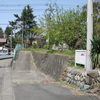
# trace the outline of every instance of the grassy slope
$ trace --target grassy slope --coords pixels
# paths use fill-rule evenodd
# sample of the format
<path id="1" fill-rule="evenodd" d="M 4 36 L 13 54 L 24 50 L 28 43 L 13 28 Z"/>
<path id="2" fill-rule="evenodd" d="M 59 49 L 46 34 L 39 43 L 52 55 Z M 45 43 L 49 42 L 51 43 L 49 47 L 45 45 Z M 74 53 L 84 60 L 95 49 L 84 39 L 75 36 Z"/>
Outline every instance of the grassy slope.
<path id="1" fill-rule="evenodd" d="M 50 50 L 39 48 L 34 49 L 32 48 L 26 48 L 21 50 L 26 51 L 37 51 L 46 53 L 57 54 L 61 54 L 74 56 L 75 55 L 75 51 L 74 50 L 70 50 L 60 51 L 54 50 Z"/>
<path id="2" fill-rule="evenodd" d="M 84 66 L 82 65 L 77 65 L 76 67 L 74 66 L 75 64 L 75 59 L 74 58 L 75 54 L 75 50 L 65 50 L 63 51 L 51 50 L 39 48 L 34 48 L 36 49 L 32 48 L 24 48 L 26 49 L 22 49 L 22 51 L 37 51 L 45 53 L 58 54 L 70 55 L 72 59 L 70 62 L 70 66 L 74 67 L 80 69 L 84 69 Z"/>

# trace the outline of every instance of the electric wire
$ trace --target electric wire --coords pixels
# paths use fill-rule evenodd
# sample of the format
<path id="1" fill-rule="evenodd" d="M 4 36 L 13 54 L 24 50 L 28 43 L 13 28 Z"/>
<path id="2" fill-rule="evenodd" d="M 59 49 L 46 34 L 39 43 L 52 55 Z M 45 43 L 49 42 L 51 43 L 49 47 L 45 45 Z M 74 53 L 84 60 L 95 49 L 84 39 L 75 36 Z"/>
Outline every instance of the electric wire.
<path id="1" fill-rule="evenodd" d="M 23 7 L 27 6 L 28 4 L 0 4 L 0 13 L 5 13 L 6 14 L 6 13 L 12 13 L 12 14 L 20 13 L 23 10 Z M 47 9 L 46 6 L 47 4 L 49 4 L 49 1 L 51 1 L 51 0 L 49 0 L 47 1 L 47 4 L 44 3 L 40 3 L 40 4 L 38 3 L 38 4 L 29 4 L 30 6 L 33 7 L 33 13 L 37 11 L 37 12 L 42 12 L 42 11 L 45 11 Z M 66 6 L 66 7 L 76 7 L 77 5 L 69 5 L 69 4 L 59 4 L 57 3 L 57 0 L 54 1 L 55 3 L 52 4 L 57 4 L 58 6 L 64 6 L 65 7 Z M 1 25 L 10 25 L 6 23 L 0 23 L 0 27 Z M 39 9 L 37 9 L 35 7 L 38 7 L 39 6 L 39 7 L 46 7 L 41 9 L 39 8 Z M 80 5 L 82 5 L 81 3 Z M 10 8 L 8 9 L 8 8 Z M 1 8 L 2 8 L 2 9 Z M 35 9 L 34 9 L 35 8 Z"/>
<path id="2" fill-rule="evenodd" d="M 0 7 L 20 7 L 29 5 L 27 4 L 21 4 L 13 5 L 15 4 L 11 5 L 10 4 L 8 5 L 0 4 Z M 47 4 L 29 4 L 31 6 L 45 6 Z M 60 4 L 56 3 L 59 5 L 68 6 L 76 6 L 78 5 L 74 5 L 64 4 Z M 53 3 L 54 4 L 57 2 Z M 48 4 L 50 3 L 46 3 Z M 56 0 L 56 1 L 57 1 L 58 0 Z M 80 5 L 81 5 L 81 4 L 80 3 Z"/>

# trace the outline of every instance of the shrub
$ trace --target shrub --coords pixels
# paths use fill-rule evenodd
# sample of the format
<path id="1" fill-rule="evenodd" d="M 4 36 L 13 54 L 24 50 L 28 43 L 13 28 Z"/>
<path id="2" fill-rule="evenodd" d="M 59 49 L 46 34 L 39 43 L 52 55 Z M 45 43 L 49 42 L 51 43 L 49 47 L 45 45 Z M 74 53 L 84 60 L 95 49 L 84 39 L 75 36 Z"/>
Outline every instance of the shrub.
<path id="1" fill-rule="evenodd" d="M 93 67 L 94 70 L 97 66 L 98 67 L 100 68 L 100 37 L 93 37 L 93 40 L 91 40 L 92 47 L 91 50 L 91 55 Z"/>

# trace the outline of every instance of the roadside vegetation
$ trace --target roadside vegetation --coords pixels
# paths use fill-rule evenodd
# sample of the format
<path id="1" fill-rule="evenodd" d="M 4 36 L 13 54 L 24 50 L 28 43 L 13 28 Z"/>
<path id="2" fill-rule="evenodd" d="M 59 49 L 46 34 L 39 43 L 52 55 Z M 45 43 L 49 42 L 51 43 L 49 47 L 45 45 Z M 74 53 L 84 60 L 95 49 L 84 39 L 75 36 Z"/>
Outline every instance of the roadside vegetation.
<path id="1" fill-rule="evenodd" d="M 75 59 L 74 58 L 75 54 L 75 50 L 66 50 L 62 51 L 52 50 L 51 48 L 51 50 L 39 48 L 35 48 L 35 49 L 31 47 L 29 48 L 25 48 L 21 50 L 24 51 L 32 51 L 30 52 L 36 51 L 44 53 L 58 54 L 68 55 L 71 56 L 71 59 L 69 63 L 70 67 L 73 67 L 79 69 L 84 69 L 84 65 L 79 65 L 75 66 Z"/>
<path id="2" fill-rule="evenodd" d="M 73 50 L 66 50 L 62 51 L 54 50 L 51 49 L 51 50 L 40 48 L 25 48 L 21 50 L 24 51 L 37 51 L 45 53 L 57 54 L 61 54 L 73 56 L 75 55 L 75 51 Z"/>

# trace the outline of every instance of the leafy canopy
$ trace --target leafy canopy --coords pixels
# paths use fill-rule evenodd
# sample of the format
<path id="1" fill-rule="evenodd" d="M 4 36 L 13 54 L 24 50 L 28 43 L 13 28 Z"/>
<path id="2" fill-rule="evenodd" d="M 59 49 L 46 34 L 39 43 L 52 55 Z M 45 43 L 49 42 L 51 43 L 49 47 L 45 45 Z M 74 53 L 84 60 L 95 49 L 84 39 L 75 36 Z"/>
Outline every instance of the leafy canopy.
<path id="1" fill-rule="evenodd" d="M 26 5 L 22 11 L 21 16 L 17 15 L 19 14 L 14 14 L 14 17 L 17 18 L 13 21 L 9 21 L 10 24 L 13 29 L 15 29 L 20 30 L 16 33 L 19 34 L 20 38 L 21 36 L 23 31 L 23 38 L 25 39 L 29 38 L 28 39 L 32 38 L 32 36 L 33 36 L 37 33 L 29 31 L 36 26 L 36 21 L 35 20 L 36 16 L 33 15 L 33 9 L 29 6 L 31 5 L 27 5 L 27 7 Z"/>

